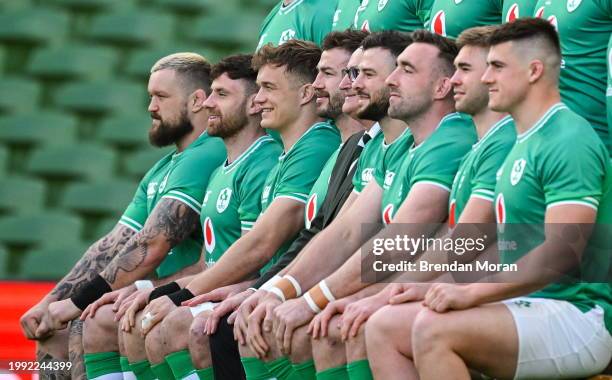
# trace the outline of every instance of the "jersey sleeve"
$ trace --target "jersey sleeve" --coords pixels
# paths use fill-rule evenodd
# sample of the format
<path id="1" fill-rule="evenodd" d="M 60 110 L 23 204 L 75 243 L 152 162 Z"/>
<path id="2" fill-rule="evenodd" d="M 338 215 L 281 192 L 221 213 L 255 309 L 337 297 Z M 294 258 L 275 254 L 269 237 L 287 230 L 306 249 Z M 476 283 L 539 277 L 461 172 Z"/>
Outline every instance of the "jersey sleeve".
<path id="1" fill-rule="evenodd" d="M 119 223 L 137 232 L 139 232 L 143 227 L 148 215 L 147 203 L 148 174 L 140 182 L 132 200 L 120 218 Z"/>
<path id="2" fill-rule="evenodd" d="M 606 157 L 602 152 L 603 146 L 583 140 L 577 135 L 576 138 L 563 140 L 567 144 L 547 144 L 546 149 L 541 156 L 543 161 L 538 165 L 547 207 L 568 203 L 585 205 L 597 209 L 602 193 L 602 189 L 606 168 Z"/>
<path id="3" fill-rule="evenodd" d="M 226 152 L 222 140 L 215 138 L 210 138 L 202 144 L 204 145 L 196 151 L 191 151 L 189 156 L 184 157 L 176 166 L 165 182 L 162 194 L 162 198 L 179 200 L 195 211 L 199 214 L 202 206 L 202 202 L 210 177 L 214 170 L 222 164 L 226 157 Z"/>
<path id="4" fill-rule="evenodd" d="M 276 164 L 278 160 L 277 156 L 270 155 L 258 161 L 256 165 L 250 166 L 245 174 L 240 180 L 238 193 L 240 200 L 240 204 L 238 208 L 238 213 L 242 230 L 249 230 L 253 228 L 256 220 L 261 212 L 261 194 L 265 185 L 266 179 L 271 170 Z"/>
<path id="5" fill-rule="evenodd" d="M 309 194 L 315 182 L 318 178 L 326 162 L 338 147 L 340 143 L 339 134 L 330 127 L 319 127 L 318 130 L 307 132 L 310 135 L 304 136 L 305 140 L 299 142 L 300 146 L 295 147 L 296 151 L 292 152 L 290 160 L 286 162 L 275 190 L 275 198 L 283 197 L 293 199 L 301 202 L 306 203 Z"/>
<path id="6" fill-rule="evenodd" d="M 353 191 L 359 194 L 363 189 L 361 183 L 362 168 L 363 166 L 364 155 L 362 154 L 359 159 L 357 165 L 352 181 L 353 185 Z"/>
<path id="7" fill-rule="evenodd" d="M 496 183 L 496 174 L 510 151 L 514 143 L 513 139 L 497 140 L 487 147 L 486 151 L 484 151 L 478 164 L 471 182 L 471 196 L 475 196 L 493 202 Z M 510 128 L 515 128 L 511 124 Z"/>

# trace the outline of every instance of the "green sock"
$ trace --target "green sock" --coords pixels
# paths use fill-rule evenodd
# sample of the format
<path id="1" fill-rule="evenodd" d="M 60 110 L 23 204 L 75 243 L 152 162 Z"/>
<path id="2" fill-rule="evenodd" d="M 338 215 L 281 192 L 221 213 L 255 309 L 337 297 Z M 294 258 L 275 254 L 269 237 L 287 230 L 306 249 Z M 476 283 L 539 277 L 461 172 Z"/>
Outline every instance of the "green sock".
<path id="1" fill-rule="evenodd" d="M 135 378 L 134 373 L 133 373 L 127 357 L 123 356 L 120 356 L 120 364 L 124 379 L 125 380 L 131 380 Z"/>
<path id="2" fill-rule="evenodd" d="M 341 365 L 341 366 L 329 368 L 320 372 L 316 372 L 316 380 L 349 380 L 349 375 L 347 371 L 347 365 Z"/>
<path id="3" fill-rule="evenodd" d="M 175 378 L 177 379 L 181 379 L 193 372 L 195 372 L 195 368 L 192 363 L 189 351 L 187 350 L 184 350 L 176 352 L 170 354 L 165 357 L 165 360 L 171 368 Z"/>
<path id="4" fill-rule="evenodd" d="M 119 354 L 118 352 L 103 352 L 101 353 L 92 353 L 84 355 L 84 361 L 88 380 L 89 379 L 93 379 L 100 376 L 118 373 L 122 373 Z"/>
<path id="5" fill-rule="evenodd" d="M 200 380 L 214 380 L 214 374 L 213 367 L 206 367 L 208 368 L 201 369 L 197 369 L 196 372 Z"/>
<path id="6" fill-rule="evenodd" d="M 313 360 L 308 360 L 304 362 L 296 364 L 292 364 L 293 376 L 291 376 L 297 380 L 316 380 L 316 372 Z"/>
<path id="7" fill-rule="evenodd" d="M 151 365 L 151 370 L 159 380 L 174 380 L 175 378 L 172 371 L 170 367 L 166 361 L 162 361 L 162 362 L 157 364 Z"/>
<path id="8" fill-rule="evenodd" d="M 373 380 L 373 376 L 367 358 L 362 360 L 358 360 L 347 364 L 347 370 L 350 380 Z"/>
<path id="9" fill-rule="evenodd" d="M 130 366 L 134 374 L 138 380 L 155 380 L 156 378 L 155 374 L 151 370 L 150 362 L 148 360 L 144 360 L 134 363 L 130 363 Z"/>
<path id="10" fill-rule="evenodd" d="M 274 378 L 274 376 L 268 369 L 264 362 L 254 357 L 242 357 L 241 360 L 246 376 L 246 380 L 269 380 L 270 378 Z"/>
<path id="11" fill-rule="evenodd" d="M 270 373 L 271 373 L 279 380 L 289 380 L 293 373 L 293 369 L 292 364 L 288 357 L 284 356 L 269 362 L 264 362 L 264 364 Z"/>

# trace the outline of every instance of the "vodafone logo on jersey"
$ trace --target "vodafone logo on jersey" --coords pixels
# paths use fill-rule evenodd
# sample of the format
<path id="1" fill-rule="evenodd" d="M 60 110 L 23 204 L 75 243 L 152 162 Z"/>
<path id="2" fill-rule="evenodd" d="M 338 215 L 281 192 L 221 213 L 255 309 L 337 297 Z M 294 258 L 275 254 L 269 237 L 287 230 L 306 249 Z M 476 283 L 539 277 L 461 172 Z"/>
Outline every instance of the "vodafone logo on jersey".
<path id="1" fill-rule="evenodd" d="M 456 223 L 456 200 L 454 199 L 452 199 L 449 208 L 449 216 L 448 220 L 449 226 L 450 228 L 454 228 Z"/>
<path id="2" fill-rule="evenodd" d="M 506 16 L 505 22 L 510 22 L 514 21 L 518 18 L 520 17 L 519 9 L 519 5 L 517 3 L 513 3 L 510 7 Z"/>
<path id="3" fill-rule="evenodd" d="M 205 220 L 203 228 L 204 236 L 205 248 L 208 253 L 212 253 L 215 247 L 216 240 L 213 225 L 211 220 L 209 216 Z"/>
<path id="4" fill-rule="evenodd" d="M 543 18 L 544 12 L 544 8 L 543 6 L 541 7 L 536 11 L 535 16 L 537 18 Z"/>
<path id="5" fill-rule="evenodd" d="M 394 206 L 391 203 L 384 208 L 382 215 L 383 222 L 387 225 L 391 223 L 393 215 Z"/>
<path id="6" fill-rule="evenodd" d="M 558 30 L 558 26 L 557 17 L 553 15 L 551 16 L 549 16 L 547 20 L 554 26 L 555 30 L 559 31 Z"/>
<path id="7" fill-rule="evenodd" d="M 503 195 L 501 192 L 497 197 L 495 201 L 496 220 L 498 224 L 502 224 L 506 222 L 506 209 Z"/>
<path id="8" fill-rule="evenodd" d="M 316 193 L 309 198 L 309 199 L 306 205 L 306 228 L 309 229 L 313 220 L 315 219 L 317 208 L 317 203 L 318 197 Z"/>
<path id="9" fill-rule="evenodd" d="M 431 24 L 431 31 L 439 35 L 446 36 L 446 32 L 445 13 L 443 10 L 439 10 L 432 19 Z"/>

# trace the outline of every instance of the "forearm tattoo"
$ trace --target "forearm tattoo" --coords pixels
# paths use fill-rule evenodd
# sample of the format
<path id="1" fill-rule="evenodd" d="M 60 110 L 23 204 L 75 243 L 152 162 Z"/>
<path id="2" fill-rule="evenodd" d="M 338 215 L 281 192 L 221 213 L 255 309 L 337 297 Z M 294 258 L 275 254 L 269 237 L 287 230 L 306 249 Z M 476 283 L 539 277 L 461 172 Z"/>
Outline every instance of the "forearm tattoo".
<path id="1" fill-rule="evenodd" d="M 40 380 L 70 380 L 71 378 L 70 370 L 66 369 L 64 370 L 55 371 L 51 370 L 40 370 L 38 374 Z M 41 368 L 53 368 L 53 364 L 48 364 L 58 361 L 62 361 L 61 359 L 57 359 L 52 356 L 48 352 L 38 349 L 36 353 L 37 361 L 41 364 Z"/>
<path id="2" fill-rule="evenodd" d="M 69 333 L 69 359 L 72 364 L 71 369 L 71 380 L 85 380 L 86 378 L 84 363 L 84 351 L 82 342 L 83 334 L 83 321 L 76 319 L 71 321 Z"/>
<path id="3" fill-rule="evenodd" d="M 142 231 L 136 234 L 125 247 L 108 265 L 100 275 L 111 285 L 115 284 L 121 272 L 127 273 L 135 271 L 150 255 L 149 245 L 152 240 L 163 238 L 170 248 L 177 245 L 194 232 L 197 227 L 199 219 L 199 215 L 194 211 L 183 203 L 179 201 L 168 199 L 163 199 L 155 208 L 153 212 L 148 218 Z"/>
<path id="4" fill-rule="evenodd" d="M 55 287 L 51 292 L 51 296 L 61 300 L 71 297 L 105 268 L 108 264 L 125 246 L 128 241 L 135 235 L 135 231 L 122 225 L 117 225 L 111 232 L 91 246 L 73 268 Z"/>

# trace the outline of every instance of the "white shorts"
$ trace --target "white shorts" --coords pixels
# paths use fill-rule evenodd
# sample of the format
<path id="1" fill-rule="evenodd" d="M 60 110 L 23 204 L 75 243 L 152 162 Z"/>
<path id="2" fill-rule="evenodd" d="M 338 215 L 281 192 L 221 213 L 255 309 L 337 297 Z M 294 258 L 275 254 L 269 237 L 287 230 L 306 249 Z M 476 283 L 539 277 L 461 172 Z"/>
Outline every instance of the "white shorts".
<path id="1" fill-rule="evenodd" d="M 605 327 L 603 309 L 598 306 L 585 313 L 567 301 L 538 298 L 520 297 L 507 300 L 503 302 L 509 309 L 514 319 L 518 334 L 519 344 L 518 360 L 515 379 L 553 379 L 580 378 L 598 374 L 606 368 L 612 356 L 612 337 Z"/>
<path id="2" fill-rule="evenodd" d="M 206 311 L 213 310 L 217 303 L 209 302 L 205 302 L 201 304 L 193 307 L 189 307 L 193 317 L 195 317 L 199 314 Z"/>

